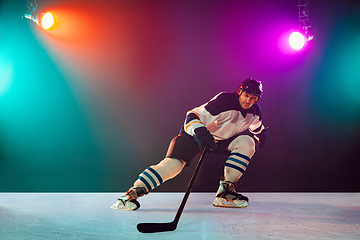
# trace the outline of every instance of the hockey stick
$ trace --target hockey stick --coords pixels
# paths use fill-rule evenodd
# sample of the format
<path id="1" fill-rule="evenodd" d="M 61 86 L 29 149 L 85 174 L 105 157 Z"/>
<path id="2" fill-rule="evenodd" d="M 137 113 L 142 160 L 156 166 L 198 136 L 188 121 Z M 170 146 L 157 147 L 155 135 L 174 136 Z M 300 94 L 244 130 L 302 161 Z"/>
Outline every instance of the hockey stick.
<path id="1" fill-rule="evenodd" d="M 151 233 L 158 232 L 173 231 L 176 229 L 177 225 L 184 208 L 191 191 L 194 184 L 195 180 L 202 165 L 204 158 L 206 154 L 206 148 L 205 148 L 199 160 L 192 177 L 190 181 L 185 194 L 179 208 L 173 221 L 168 223 L 139 223 L 137 226 L 138 231 L 144 233 Z"/>

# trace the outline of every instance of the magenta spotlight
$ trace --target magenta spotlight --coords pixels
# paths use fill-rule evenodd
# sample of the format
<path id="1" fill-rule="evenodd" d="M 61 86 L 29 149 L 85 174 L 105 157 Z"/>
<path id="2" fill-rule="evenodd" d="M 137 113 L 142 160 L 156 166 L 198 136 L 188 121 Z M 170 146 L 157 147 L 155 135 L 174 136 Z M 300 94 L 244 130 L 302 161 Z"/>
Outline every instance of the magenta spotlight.
<path id="1" fill-rule="evenodd" d="M 292 32 L 289 37 L 289 43 L 291 48 L 295 50 L 301 50 L 303 48 L 307 41 L 305 36 L 299 32 Z"/>

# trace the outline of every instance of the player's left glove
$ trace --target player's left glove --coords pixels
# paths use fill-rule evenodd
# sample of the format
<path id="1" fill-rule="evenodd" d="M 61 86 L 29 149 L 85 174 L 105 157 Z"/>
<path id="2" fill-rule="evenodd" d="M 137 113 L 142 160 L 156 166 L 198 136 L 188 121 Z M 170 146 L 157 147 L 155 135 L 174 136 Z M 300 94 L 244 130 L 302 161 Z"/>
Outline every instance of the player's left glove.
<path id="1" fill-rule="evenodd" d="M 198 144 L 199 147 L 203 152 L 204 148 L 207 148 L 208 153 L 213 153 L 214 150 L 217 146 L 214 140 L 214 138 L 207 129 L 206 127 L 199 127 L 194 130 L 195 133 L 194 136 L 193 136 Z"/>
<path id="2" fill-rule="evenodd" d="M 263 148 L 267 141 L 269 134 L 268 127 L 267 127 L 261 131 L 261 133 L 255 135 L 258 140 L 258 145 L 259 149 Z"/>

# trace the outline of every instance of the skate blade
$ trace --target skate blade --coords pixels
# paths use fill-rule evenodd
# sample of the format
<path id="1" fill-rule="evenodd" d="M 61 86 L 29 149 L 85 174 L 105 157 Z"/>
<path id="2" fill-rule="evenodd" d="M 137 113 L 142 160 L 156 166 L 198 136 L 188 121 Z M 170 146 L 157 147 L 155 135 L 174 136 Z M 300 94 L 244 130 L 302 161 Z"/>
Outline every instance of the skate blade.
<path id="1" fill-rule="evenodd" d="M 227 201 L 224 199 L 220 198 L 216 198 L 213 203 L 214 208 L 215 207 L 230 208 L 246 208 L 248 206 L 248 202 L 244 201 L 232 202 Z"/>

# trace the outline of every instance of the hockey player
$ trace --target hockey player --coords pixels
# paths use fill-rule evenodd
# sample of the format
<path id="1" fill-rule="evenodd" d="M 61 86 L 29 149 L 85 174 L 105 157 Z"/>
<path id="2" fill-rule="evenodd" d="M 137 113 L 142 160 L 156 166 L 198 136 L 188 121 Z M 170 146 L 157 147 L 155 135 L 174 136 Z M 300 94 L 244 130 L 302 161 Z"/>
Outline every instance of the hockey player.
<path id="1" fill-rule="evenodd" d="M 261 96 L 263 91 L 261 82 L 251 78 L 247 78 L 240 86 L 236 93 L 220 93 L 213 98 L 208 102 L 187 112 L 184 124 L 178 136 L 172 139 L 165 158 L 161 162 L 146 169 L 140 174 L 138 179 L 134 183 L 132 187 L 111 206 L 112 208 L 131 211 L 139 208 L 140 204 L 137 199 L 160 185 L 164 182 L 178 175 L 182 170 L 184 166 L 188 166 L 194 157 L 202 150 L 206 148 L 208 153 L 221 154 L 226 154 L 229 156 L 225 162 L 224 175 L 220 180 L 220 184 L 214 201 L 212 206 L 219 207 L 224 207 L 245 208 L 248 204 L 248 198 L 236 192 L 235 185 L 243 174 L 256 150 L 262 148 L 267 141 L 268 133 L 268 129 L 264 127 L 262 122 L 261 111 L 258 101 Z"/>

